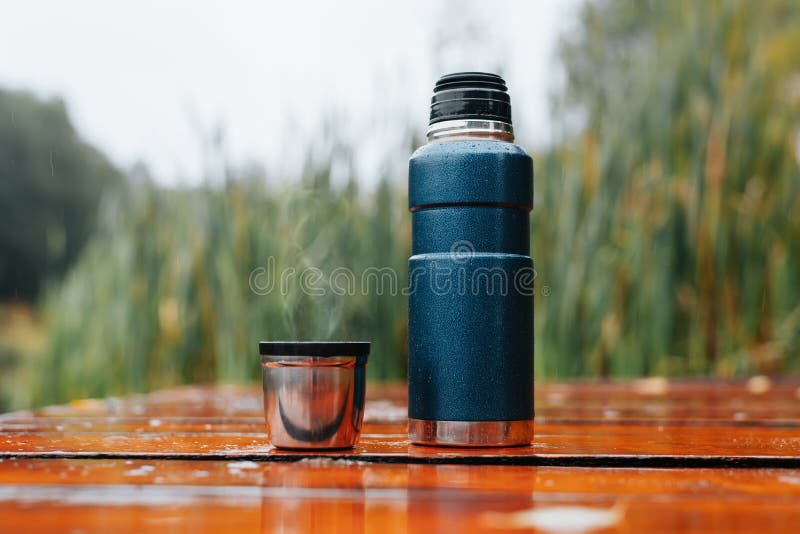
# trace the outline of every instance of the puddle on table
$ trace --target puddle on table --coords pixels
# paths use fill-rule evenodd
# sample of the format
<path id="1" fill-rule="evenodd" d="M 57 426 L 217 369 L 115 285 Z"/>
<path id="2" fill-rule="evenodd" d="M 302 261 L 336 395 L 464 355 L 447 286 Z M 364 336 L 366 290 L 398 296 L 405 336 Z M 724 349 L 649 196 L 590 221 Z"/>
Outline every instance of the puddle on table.
<path id="1" fill-rule="evenodd" d="M 150 465 L 142 465 L 140 467 L 123 472 L 127 476 L 146 476 L 153 472 L 156 469 Z"/>
<path id="2" fill-rule="evenodd" d="M 521 529 L 532 529 L 553 533 L 584 533 L 611 528 L 623 521 L 624 511 L 620 505 L 609 508 L 600 508 L 577 506 L 562 506 L 540 507 L 509 513 L 499 513 L 489 512 L 481 515 L 481 522 L 485 527 L 506 529 L 510 528 Z"/>
<path id="3" fill-rule="evenodd" d="M 252 461 L 238 461 L 234 462 L 227 462 L 227 470 L 229 474 L 236 475 L 242 475 L 248 470 L 252 470 L 257 469 L 261 466 L 257 463 Z"/>

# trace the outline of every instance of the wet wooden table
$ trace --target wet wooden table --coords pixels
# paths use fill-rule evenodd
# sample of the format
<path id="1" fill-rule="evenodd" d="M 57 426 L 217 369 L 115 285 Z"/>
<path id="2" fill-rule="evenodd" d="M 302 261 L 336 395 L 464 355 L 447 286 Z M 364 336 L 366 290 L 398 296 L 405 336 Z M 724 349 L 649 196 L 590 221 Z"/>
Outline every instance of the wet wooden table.
<path id="1" fill-rule="evenodd" d="M 773 383 L 764 377 L 740 383 L 674 383 L 656 379 L 617 384 L 541 385 L 536 388 L 536 443 L 526 448 L 456 450 L 410 446 L 406 439 L 404 387 L 386 387 L 370 391 L 361 443 L 352 453 L 304 454 L 271 450 L 263 433 L 260 390 L 240 387 L 188 387 L 123 399 L 83 400 L 35 411 L 0 415 L 0 532 L 380 532 L 649 532 L 796 532 L 800 524 L 800 382 Z"/>

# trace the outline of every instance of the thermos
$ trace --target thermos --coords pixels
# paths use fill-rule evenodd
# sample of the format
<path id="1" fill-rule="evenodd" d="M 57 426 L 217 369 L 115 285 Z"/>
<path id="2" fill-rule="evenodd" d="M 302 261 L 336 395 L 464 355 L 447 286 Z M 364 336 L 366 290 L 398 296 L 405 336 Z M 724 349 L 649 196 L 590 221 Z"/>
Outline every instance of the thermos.
<path id="1" fill-rule="evenodd" d="M 533 268 L 530 252 L 529 214 L 533 200 L 533 166 L 531 157 L 514 140 L 509 93 L 502 77 L 490 73 L 464 72 L 442 76 L 434 86 L 426 144 L 413 153 L 409 165 L 409 207 L 412 214 L 412 255 L 409 261 L 409 313 L 408 338 L 409 438 L 415 444 L 454 446 L 505 446 L 529 444 L 533 436 Z"/>

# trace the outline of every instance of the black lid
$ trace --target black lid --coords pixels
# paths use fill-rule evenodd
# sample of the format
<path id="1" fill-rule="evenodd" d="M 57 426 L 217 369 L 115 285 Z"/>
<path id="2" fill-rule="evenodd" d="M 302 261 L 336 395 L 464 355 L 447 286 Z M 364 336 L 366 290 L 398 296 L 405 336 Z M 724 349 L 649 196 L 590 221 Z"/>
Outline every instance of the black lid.
<path id="1" fill-rule="evenodd" d="M 259 344 L 259 351 L 260 355 L 294 356 L 317 356 L 322 357 L 345 356 L 365 356 L 369 355 L 370 349 L 370 342 L 366 341 L 350 341 L 346 342 L 338 341 L 321 342 L 311 341 L 290 341 L 286 342 L 282 341 L 271 342 L 262 340 Z"/>
<path id="2" fill-rule="evenodd" d="M 493 120 L 512 124 L 510 99 L 504 79 L 496 74 L 477 72 L 461 72 L 442 76 L 436 83 L 431 103 L 430 119 L 429 125 L 446 120 L 473 119 Z"/>

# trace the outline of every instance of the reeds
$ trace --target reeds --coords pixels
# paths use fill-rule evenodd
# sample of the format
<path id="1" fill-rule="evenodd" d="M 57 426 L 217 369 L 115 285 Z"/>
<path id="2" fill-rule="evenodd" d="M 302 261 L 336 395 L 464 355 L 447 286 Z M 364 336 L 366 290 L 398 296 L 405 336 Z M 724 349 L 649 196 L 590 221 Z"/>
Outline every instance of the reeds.
<path id="1" fill-rule="evenodd" d="M 798 167 L 800 8 L 790 2 L 611 2 L 590 3 L 581 17 L 581 30 L 565 43 L 562 54 L 568 78 L 555 115 L 580 118 L 580 127 L 568 129 L 564 142 L 546 154 L 535 154 L 536 180 L 532 232 L 536 271 L 535 364 L 538 379 L 651 375 L 737 375 L 797 371 L 800 366 L 800 175 Z M 256 343 L 259 339 L 371 339 L 374 347 L 368 371 L 372 380 L 403 379 L 405 372 L 406 298 L 400 294 L 309 295 L 296 287 L 259 296 L 249 286 L 250 273 L 273 257 L 278 269 L 316 267 L 327 273 L 340 266 L 361 274 L 367 267 L 391 267 L 405 280 L 410 234 L 403 173 L 382 179 L 373 192 L 358 192 L 354 182 L 332 186 L 332 163 L 308 165 L 303 177 L 282 188 L 268 186 L 269 176 L 230 176 L 225 186 L 170 190 L 143 183 L 104 205 L 99 231 L 65 282 L 50 292 L 45 302 L 49 339 L 46 351 L 28 361 L 24 404 L 149 390 L 177 383 L 256 380 L 259 370 Z"/>
<path id="2" fill-rule="evenodd" d="M 323 297 L 304 291 L 297 278 L 308 266 L 329 274 L 336 267 L 359 273 L 372 266 L 393 268 L 404 283 L 410 231 L 403 194 L 383 180 L 374 195 L 361 199 L 354 183 L 338 188 L 330 185 L 329 165 L 307 170 L 301 182 L 279 190 L 267 187 L 263 176 L 232 179 L 222 188 L 208 186 L 170 191 L 145 182 L 104 203 L 97 234 L 72 272 L 44 301 L 49 339 L 45 352 L 28 360 L 25 404 L 144 391 L 175 384 L 220 381 L 253 381 L 261 374 L 256 342 L 260 340 L 303 339 L 372 339 L 375 349 L 369 364 L 370 378 L 380 380 L 403 377 L 405 366 L 405 297 L 399 293 L 377 296 L 356 291 L 341 297 L 333 293 L 323 280 L 313 287 L 325 290 Z M 253 270 L 268 267 L 277 271 L 276 287 L 267 294 L 250 287 Z M 283 291 L 279 276 L 293 270 L 295 274 Z"/>
<path id="3" fill-rule="evenodd" d="M 566 41 L 562 51 L 568 78 L 559 110 L 566 115 L 582 115 L 585 124 L 568 143 L 539 162 L 533 232 L 539 283 L 552 285 L 552 297 L 538 299 L 536 321 L 536 367 L 541 376 L 610 376 L 780 373 L 797 369 L 800 357 L 800 185 L 797 132 L 800 124 L 800 6 L 790 2 L 635 2 L 611 1 L 588 4 L 582 15 L 582 31 Z"/>

